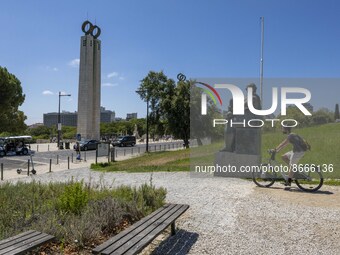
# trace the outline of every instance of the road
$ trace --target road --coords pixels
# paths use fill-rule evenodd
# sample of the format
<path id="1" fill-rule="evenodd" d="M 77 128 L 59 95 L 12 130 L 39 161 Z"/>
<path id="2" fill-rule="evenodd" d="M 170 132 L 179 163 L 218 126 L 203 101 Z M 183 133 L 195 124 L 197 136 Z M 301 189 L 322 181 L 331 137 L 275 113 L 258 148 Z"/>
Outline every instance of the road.
<path id="1" fill-rule="evenodd" d="M 73 149 L 62 150 L 46 151 L 54 148 L 54 146 L 45 147 L 45 148 L 41 145 L 33 145 L 31 146 L 32 150 L 32 158 L 35 166 L 48 165 L 51 159 L 51 164 L 55 165 L 64 163 L 67 164 L 69 158 L 71 163 L 76 161 L 76 153 Z M 6 156 L 0 159 L 0 164 L 3 163 L 4 171 L 6 171 L 20 168 L 23 169 L 28 169 L 28 160 L 31 160 L 29 155 L 24 156 L 16 155 L 12 156 Z M 138 144 L 133 147 L 115 147 L 115 151 L 116 160 L 123 159 L 127 157 L 145 153 L 146 149 L 146 144 Z M 175 141 L 171 142 L 157 142 L 149 144 L 149 152 L 158 151 L 169 150 L 174 149 L 178 149 L 182 147 L 182 141 Z M 81 151 L 81 158 L 86 161 L 95 161 L 96 153 L 95 149 L 90 151 Z"/>

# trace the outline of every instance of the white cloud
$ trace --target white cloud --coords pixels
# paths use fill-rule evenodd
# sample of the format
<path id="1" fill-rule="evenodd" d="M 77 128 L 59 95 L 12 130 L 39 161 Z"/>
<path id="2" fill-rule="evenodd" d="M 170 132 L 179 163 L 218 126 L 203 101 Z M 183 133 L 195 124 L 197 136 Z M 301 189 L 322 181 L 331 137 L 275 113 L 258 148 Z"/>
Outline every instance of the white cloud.
<path id="1" fill-rule="evenodd" d="M 68 64 L 69 66 L 74 67 L 78 67 L 80 62 L 80 59 L 75 59 L 71 60 Z"/>
<path id="2" fill-rule="evenodd" d="M 118 78 L 121 80 L 125 80 L 125 77 L 121 76 Z"/>
<path id="3" fill-rule="evenodd" d="M 54 95 L 54 93 L 53 92 L 49 90 L 46 90 L 41 93 L 44 95 Z"/>
<path id="4" fill-rule="evenodd" d="M 60 70 L 56 67 L 45 66 L 44 69 L 48 71 L 57 71 Z"/>
<path id="5" fill-rule="evenodd" d="M 116 83 L 103 83 L 102 86 L 107 87 L 114 87 L 119 85 Z"/>
<path id="6" fill-rule="evenodd" d="M 108 74 L 107 77 L 108 78 L 117 77 L 119 74 L 116 72 L 112 72 Z"/>

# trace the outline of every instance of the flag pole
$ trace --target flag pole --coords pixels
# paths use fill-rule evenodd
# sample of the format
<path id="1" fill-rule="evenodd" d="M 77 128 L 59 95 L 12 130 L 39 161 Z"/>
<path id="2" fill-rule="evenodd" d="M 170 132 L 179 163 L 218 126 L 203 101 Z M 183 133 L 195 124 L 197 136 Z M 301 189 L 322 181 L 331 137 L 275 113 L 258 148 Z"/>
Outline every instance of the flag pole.
<path id="1" fill-rule="evenodd" d="M 264 43 L 264 17 L 262 17 L 260 18 L 261 22 L 261 51 L 260 68 L 260 96 L 262 107 L 263 105 L 263 63 Z"/>

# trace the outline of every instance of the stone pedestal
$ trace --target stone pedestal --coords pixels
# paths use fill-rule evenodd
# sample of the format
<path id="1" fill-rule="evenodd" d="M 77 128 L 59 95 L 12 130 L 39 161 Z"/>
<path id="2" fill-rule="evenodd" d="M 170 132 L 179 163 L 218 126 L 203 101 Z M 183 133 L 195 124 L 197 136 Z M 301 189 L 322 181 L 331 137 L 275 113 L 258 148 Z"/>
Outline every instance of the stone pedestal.
<path id="1" fill-rule="evenodd" d="M 252 176 L 251 171 L 245 172 L 241 172 L 241 170 L 246 170 L 246 168 L 251 169 L 250 166 L 259 166 L 261 161 L 261 155 L 238 154 L 234 152 L 224 152 L 222 151 L 215 154 L 215 166 L 220 166 L 223 171 L 215 171 L 214 176 L 226 177 L 243 178 L 251 178 Z M 228 168 L 232 171 L 227 171 Z"/>
<path id="2" fill-rule="evenodd" d="M 261 129 L 257 128 L 236 128 L 236 134 L 235 153 L 238 154 L 261 155 Z"/>
<path id="3" fill-rule="evenodd" d="M 252 178 L 251 169 L 252 166 L 259 166 L 261 162 L 261 128 L 241 127 L 236 127 L 235 134 L 235 151 L 231 152 L 226 151 L 222 151 L 218 152 L 215 156 L 215 167 L 220 166 L 222 171 L 215 171 L 214 176 L 230 177 L 243 178 Z"/>

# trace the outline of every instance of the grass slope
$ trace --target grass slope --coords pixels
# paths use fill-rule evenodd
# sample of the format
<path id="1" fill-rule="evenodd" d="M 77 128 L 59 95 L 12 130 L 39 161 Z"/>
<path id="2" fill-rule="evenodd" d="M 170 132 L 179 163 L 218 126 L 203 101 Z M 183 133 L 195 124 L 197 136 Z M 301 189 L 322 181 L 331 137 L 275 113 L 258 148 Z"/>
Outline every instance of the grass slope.
<path id="1" fill-rule="evenodd" d="M 163 152 L 157 152 L 126 160 L 109 164 L 104 164 L 92 165 L 92 169 L 103 171 L 115 171 L 138 172 L 163 171 L 189 171 L 190 167 L 190 160 L 196 164 L 213 164 L 215 153 L 223 147 L 223 143 L 217 143 L 205 146 L 202 146 L 188 150 L 183 150 Z M 303 164 L 314 164 L 321 165 L 325 170 L 325 165 L 334 167 L 332 173 L 327 172 L 322 175 L 326 178 L 340 179 L 340 123 L 333 123 L 324 125 L 317 126 L 299 129 L 295 129 L 294 132 L 300 135 L 309 142 L 312 147 L 311 151 L 307 152 L 301 162 Z M 268 156 L 267 149 L 274 148 L 287 137 L 279 131 L 276 132 L 270 132 L 262 134 L 262 157 L 263 161 L 267 160 Z M 281 155 L 287 151 L 291 150 L 292 146 L 288 146 L 278 154 Z M 279 155 L 277 158 L 278 162 L 283 164 Z"/>
<path id="2" fill-rule="evenodd" d="M 91 165 L 91 168 L 95 170 L 108 171 L 114 171 L 137 172 L 165 171 L 173 172 L 174 171 L 189 171 L 190 167 L 190 150 L 186 149 L 187 150 L 169 151 L 155 152 L 143 155 L 139 157 L 128 159 L 123 161 L 113 162 L 109 164 L 105 163 L 103 164 Z"/>
<path id="3" fill-rule="evenodd" d="M 321 165 L 324 170 L 326 167 L 333 167 L 333 173 L 324 173 L 325 178 L 335 178 L 340 179 L 340 123 L 331 123 L 333 124 L 328 124 L 316 126 L 293 130 L 293 132 L 298 134 L 308 141 L 311 146 L 311 151 L 306 152 L 303 158 L 300 162 L 303 164 L 312 164 Z M 279 132 L 274 133 L 269 133 L 263 134 L 262 139 L 262 156 L 264 161 L 268 156 L 267 149 L 274 148 L 287 136 Z M 284 151 L 280 151 L 279 155 L 280 155 L 292 149 L 291 145 L 286 147 Z M 280 163 L 283 163 L 279 157 L 276 157 Z"/>

